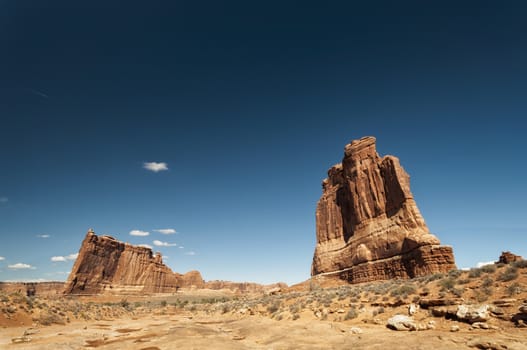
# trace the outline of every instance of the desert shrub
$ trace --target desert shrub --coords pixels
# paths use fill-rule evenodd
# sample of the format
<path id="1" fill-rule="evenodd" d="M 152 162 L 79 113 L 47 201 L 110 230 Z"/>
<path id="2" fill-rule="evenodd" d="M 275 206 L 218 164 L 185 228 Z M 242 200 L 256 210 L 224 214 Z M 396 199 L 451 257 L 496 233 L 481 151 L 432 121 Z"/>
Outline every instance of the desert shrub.
<path id="1" fill-rule="evenodd" d="M 451 270 L 448 272 L 448 276 L 455 279 L 459 277 L 464 272 L 460 270 L 457 270 L 453 269 L 455 270 Z"/>
<path id="2" fill-rule="evenodd" d="M 373 317 L 377 316 L 377 315 L 385 312 L 385 311 L 384 307 L 378 307 L 377 309 L 372 312 Z"/>
<path id="3" fill-rule="evenodd" d="M 401 296 L 405 298 L 410 294 L 414 294 L 416 290 L 415 286 L 414 286 L 410 284 L 405 284 L 401 286 L 392 290 L 390 294 L 392 297 Z"/>
<path id="4" fill-rule="evenodd" d="M 167 305 L 167 301 L 166 300 L 162 300 L 160 303 L 161 307 L 166 307 Z"/>
<path id="5" fill-rule="evenodd" d="M 289 307 L 289 311 L 294 314 L 300 312 L 300 305 L 298 304 L 291 304 Z"/>
<path id="6" fill-rule="evenodd" d="M 520 294 L 522 291 L 521 285 L 517 282 L 515 282 L 507 287 L 506 289 L 507 293 L 508 296 L 512 296 L 518 294 Z"/>
<path id="7" fill-rule="evenodd" d="M 469 278 L 478 278 L 480 277 L 482 273 L 481 269 L 477 268 L 471 268 L 468 275 Z"/>
<path id="8" fill-rule="evenodd" d="M 346 314 L 344 319 L 347 320 L 353 319 L 359 316 L 355 308 L 351 308 Z"/>
<path id="9" fill-rule="evenodd" d="M 280 307 L 280 302 L 278 301 L 274 301 L 274 302 L 270 304 L 267 308 L 267 311 L 272 314 L 278 311 Z"/>
<path id="10" fill-rule="evenodd" d="M 451 290 L 449 291 L 457 297 L 461 297 L 463 295 L 464 291 L 464 289 L 462 288 L 451 288 L 453 289 L 449 289 Z"/>
<path id="11" fill-rule="evenodd" d="M 520 268 L 527 268 L 527 260 L 518 260 L 520 261 L 516 261 L 511 264 L 513 267 Z"/>
<path id="12" fill-rule="evenodd" d="M 509 281 L 511 281 L 517 278 L 518 277 L 518 273 L 517 268 L 513 266 L 509 266 L 503 273 L 498 276 L 498 280 L 506 282 Z"/>
<path id="13" fill-rule="evenodd" d="M 466 279 L 461 279 L 457 280 L 457 284 L 465 284 L 470 283 L 470 279 L 468 279 L 464 278 Z"/>
<path id="14" fill-rule="evenodd" d="M 484 288 L 487 288 L 492 286 L 494 282 L 492 278 L 490 277 L 486 277 L 482 282 L 481 286 Z"/>
<path id="15" fill-rule="evenodd" d="M 496 270 L 496 265 L 494 264 L 488 264 L 490 265 L 485 265 L 481 267 L 480 266 L 480 270 L 484 273 L 494 273 Z"/>
<path id="16" fill-rule="evenodd" d="M 441 286 L 441 290 L 443 291 L 450 290 L 454 288 L 456 284 L 456 279 L 449 277 L 440 281 L 439 284 Z"/>
<path id="17" fill-rule="evenodd" d="M 298 313 L 294 313 L 292 317 L 292 320 L 296 320 L 300 318 L 300 315 Z"/>
<path id="18" fill-rule="evenodd" d="M 437 273 L 432 275 L 431 275 L 427 277 L 426 281 L 429 282 L 430 282 L 441 279 L 445 276 L 441 273 Z"/>
<path id="19" fill-rule="evenodd" d="M 224 314 L 230 312 L 232 309 L 232 305 L 228 303 L 224 303 L 221 307 L 221 312 Z"/>
<path id="20" fill-rule="evenodd" d="M 64 325 L 66 324 L 65 320 L 58 315 L 54 313 L 48 312 L 41 314 L 37 321 L 42 325 L 48 326 L 52 324 L 57 324 Z"/>

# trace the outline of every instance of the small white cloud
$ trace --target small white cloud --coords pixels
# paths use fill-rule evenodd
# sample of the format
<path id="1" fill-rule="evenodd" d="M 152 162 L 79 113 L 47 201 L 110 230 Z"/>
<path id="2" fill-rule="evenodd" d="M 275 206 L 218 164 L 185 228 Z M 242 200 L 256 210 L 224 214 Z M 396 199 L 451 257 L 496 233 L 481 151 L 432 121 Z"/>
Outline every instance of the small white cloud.
<path id="1" fill-rule="evenodd" d="M 34 267 L 29 264 L 21 263 L 15 263 L 17 264 L 8 265 L 8 268 L 13 269 L 35 269 Z"/>
<path id="2" fill-rule="evenodd" d="M 184 246 L 180 246 L 177 248 L 184 249 Z"/>
<path id="3" fill-rule="evenodd" d="M 51 256 L 51 261 L 54 262 L 65 262 L 66 260 L 67 259 L 63 256 L 53 256 L 52 258 Z"/>
<path id="4" fill-rule="evenodd" d="M 140 244 L 137 246 L 142 247 L 152 249 L 153 247 L 147 244 Z"/>
<path id="5" fill-rule="evenodd" d="M 168 170 L 168 168 L 167 163 L 163 162 L 147 162 L 143 163 L 143 168 L 157 173 L 157 172 L 162 171 Z"/>
<path id="6" fill-rule="evenodd" d="M 132 236 L 148 236 L 150 233 L 146 231 L 137 230 L 133 230 L 128 233 Z"/>
<path id="7" fill-rule="evenodd" d="M 158 229 L 153 231 L 158 232 L 159 232 L 159 233 L 167 235 L 171 234 L 175 234 L 177 230 L 168 228 L 166 229 Z"/>
<path id="8" fill-rule="evenodd" d="M 0 261 L 6 260 L 5 259 L 5 257 L 0 256 Z"/>
<path id="9" fill-rule="evenodd" d="M 8 198 L 6 197 L 0 197 L 0 203 L 6 203 L 8 202 Z"/>
<path id="10" fill-rule="evenodd" d="M 162 246 L 166 247 L 177 246 L 177 244 L 176 243 L 172 243 L 164 242 L 158 240 L 154 240 L 153 243 L 156 246 Z"/>
<path id="11" fill-rule="evenodd" d="M 48 234 L 41 234 L 37 235 L 38 238 L 42 238 L 45 239 L 50 237 L 50 235 Z"/>
<path id="12" fill-rule="evenodd" d="M 75 254 L 70 254 L 67 256 L 66 257 L 67 260 L 73 260 L 77 259 L 78 255 L 78 253 L 73 253 Z"/>
<path id="13" fill-rule="evenodd" d="M 478 262 L 476 266 L 477 266 L 477 268 L 483 267 L 483 266 L 495 264 L 495 262 L 494 261 L 491 261 L 487 262 Z"/>
<path id="14" fill-rule="evenodd" d="M 77 258 L 78 254 L 79 253 L 74 253 L 76 254 L 70 254 L 66 256 L 54 256 L 49 259 L 53 262 L 65 262 L 69 260 L 74 260 Z"/>
<path id="15" fill-rule="evenodd" d="M 197 254 L 193 251 L 188 251 L 190 252 L 186 252 L 185 255 L 193 256 Z"/>

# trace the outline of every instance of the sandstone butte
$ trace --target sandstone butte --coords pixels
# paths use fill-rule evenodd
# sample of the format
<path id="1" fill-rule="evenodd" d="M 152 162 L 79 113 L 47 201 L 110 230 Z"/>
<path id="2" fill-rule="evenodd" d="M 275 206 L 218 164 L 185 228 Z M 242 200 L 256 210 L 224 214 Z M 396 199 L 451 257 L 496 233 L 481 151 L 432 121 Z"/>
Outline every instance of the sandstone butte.
<path id="1" fill-rule="evenodd" d="M 175 292 L 179 288 L 187 288 L 191 287 L 202 288 L 204 284 L 201 274 L 197 271 L 193 271 L 183 274 L 175 273 L 163 263 L 162 256 L 158 253 L 154 254 L 150 248 L 132 245 L 118 241 L 111 236 L 97 236 L 93 231 L 89 230 L 82 244 L 77 258 L 65 285 L 64 294 L 91 294 L 168 293 Z"/>
<path id="2" fill-rule="evenodd" d="M 376 139 L 372 137 L 365 137 L 346 145 L 343 161 L 329 169 L 328 176 L 322 183 L 323 192 L 316 209 L 316 235 L 317 241 L 313 259 L 311 272 L 312 276 L 321 275 L 334 276 L 352 283 L 357 283 L 398 278 L 412 278 L 430 274 L 447 272 L 456 268 L 452 248 L 448 246 L 442 246 L 437 237 L 431 234 L 417 206 L 410 189 L 409 176 L 401 166 L 397 157 L 387 155 L 381 158 L 376 152 Z"/>

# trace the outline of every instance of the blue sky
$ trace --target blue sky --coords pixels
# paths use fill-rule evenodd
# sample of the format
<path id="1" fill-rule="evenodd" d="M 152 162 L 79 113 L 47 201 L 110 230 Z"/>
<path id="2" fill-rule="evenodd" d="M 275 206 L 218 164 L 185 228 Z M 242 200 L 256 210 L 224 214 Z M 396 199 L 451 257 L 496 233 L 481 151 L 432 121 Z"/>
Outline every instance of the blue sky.
<path id="1" fill-rule="evenodd" d="M 399 2 L 383 1 L 369 5 L 362 2 L 199 2 L 92 2 L 81 4 L 63 1 L 13 1 L 0 3 L 0 164 L 0 280 L 65 280 L 87 229 L 135 244 L 149 244 L 168 257 L 164 260 L 175 271 L 200 270 L 205 279 L 293 283 L 308 279 L 315 242 L 315 209 L 327 168 L 341 160 L 345 143 L 369 134 L 377 137 L 378 153 L 397 155 L 411 177 L 412 191 L 431 231 L 445 244 L 452 245 L 459 268 L 497 259 L 503 249 L 527 256 L 525 241 L 525 180 L 527 61 L 527 5 L 520 0 L 501 3 L 482 1 Z M 155 172 L 144 168 L 146 162 L 166 163 L 166 169 Z M 148 236 L 130 236 L 132 230 L 148 232 Z M 165 234 L 154 230 L 173 229 L 177 233 Z"/>

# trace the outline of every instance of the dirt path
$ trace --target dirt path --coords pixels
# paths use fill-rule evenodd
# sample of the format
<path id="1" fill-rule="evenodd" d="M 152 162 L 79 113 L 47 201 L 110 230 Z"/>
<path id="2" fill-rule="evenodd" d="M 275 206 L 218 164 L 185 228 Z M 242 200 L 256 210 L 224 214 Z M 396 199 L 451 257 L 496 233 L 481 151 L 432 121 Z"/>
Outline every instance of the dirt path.
<path id="1" fill-rule="evenodd" d="M 444 330 L 433 330 L 418 332 L 394 332 L 380 325 L 363 324 L 359 326 L 362 333 L 354 334 L 350 331 L 351 327 L 347 324 L 312 320 L 278 321 L 265 317 L 251 316 L 240 318 L 213 316 L 194 317 L 181 315 L 170 316 L 149 316 L 136 319 L 126 319 L 91 322 L 76 322 L 62 326 L 57 325 L 39 328 L 38 333 L 29 335 L 31 342 L 13 344 L 11 339 L 22 335 L 27 328 L 12 328 L 0 329 L 0 349 L 56 350 L 67 349 L 105 349 L 149 350 L 182 349 L 271 349 L 275 350 L 290 349 L 379 349 L 386 350 L 388 345 L 390 350 L 405 349 L 460 349 L 481 348 L 486 345 L 499 349 L 527 350 L 527 334 L 525 329 L 515 329 L 505 332 L 494 330 L 471 330 L 467 328 L 455 333 Z"/>

